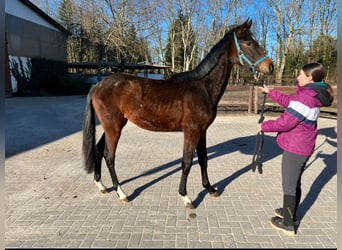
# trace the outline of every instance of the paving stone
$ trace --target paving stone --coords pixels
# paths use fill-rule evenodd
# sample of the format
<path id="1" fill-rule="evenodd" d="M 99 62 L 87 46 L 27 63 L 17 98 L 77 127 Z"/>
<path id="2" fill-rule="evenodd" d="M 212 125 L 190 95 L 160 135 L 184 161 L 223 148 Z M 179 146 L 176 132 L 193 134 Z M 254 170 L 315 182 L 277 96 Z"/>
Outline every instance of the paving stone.
<path id="1" fill-rule="evenodd" d="M 122 204 L 114 191 L 102 195 L 92 182 L 93 174 L 89 175 L 83 170 L 81 153 L 82 135 L 81 131 L 85 99 L 84 95 L 63 97 L 21 97 L 6 98 L 5 127 L 6 134 L 5 185 L 6 210 L 5 215 L 5 248 L 201 248 L 337 248 L 337 230 L 336 119 L 320 118 L 316 149 L 302 178 L 302 200 L 298 212 L 302 221 L 295 237 L 287 237 L 271 227 L 269 220 L 274 214 L 274 209 L 282 205 L 281 168 L 281 152 L 275 142 L 275 134 L 265 134 L 263 175 L 250 169 L 255 140 L 255 132 L 258 115 L 243 113 L 219 113 L 207 132 L 208 172 L 211 182 L 221 195 L 214 199 L 203 189 L 196 153 L 188 180 L 187 192 L 196 205 L 196 209 L 186 210 L 178 193 L 183 139 L 181 132 L 152 132 L 141 129 L 129 122 L 123 130 L 118 146 L 116 168 L 122 187 L 131 198 L 130 203 Z M 103 160 L 102 167 L 102 178 L 108 189 L 112 187 L 109 173 Z M 96 127 L 98 136 L 102 133 L 100 125 Z M 265 113 L 266 120 L 274 118 Z"/>

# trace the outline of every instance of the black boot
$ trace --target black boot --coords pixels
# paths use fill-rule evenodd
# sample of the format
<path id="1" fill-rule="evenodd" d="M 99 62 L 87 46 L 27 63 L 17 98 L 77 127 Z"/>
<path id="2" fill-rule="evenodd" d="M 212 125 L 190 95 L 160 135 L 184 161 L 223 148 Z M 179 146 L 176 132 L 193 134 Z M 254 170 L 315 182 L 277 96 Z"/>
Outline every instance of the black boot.
<path id="1" fill-rule="evenodd" d="M 282 231 L 285 235 L 289 236 L 293 236 L 295 235 L 293 219 L 295 209 L 296 205 L 296 196 L 284 195 L 283 218 L 277 217 L 272 217 L 270 221 L 272 226 L 278 230 Z"/>
<path id="2" fill-rule="evenodd" d="M 284 217 L 284 208 L 278 208 L 274 210 L 276 216 L 282 218 Z M 298 226 L 300 223 L 300 222 L 297 216 L 295 215 L 294 214 L 293 222 L 294 226 Z"/>
<path id="3" fill-rule="evenodd" d="M 296 192 L 296 203 L 294 211 L 294 218 L 295 220 L 296 216 L 299 205 L 301 198 L 301 189 L 300 184 L 298 187 L 297 185 Z"/>
<path id="4" fill-rule="evenodd" d="M 296 216 L 299 205 L 301 198 L 301 188 L 297 186 L 296 191 L 296 203 L 293 215 L 293 220 L 294 226 L 298 226 L 300 222 L 298 217 Z M 284 209 L 282 208 L 278 208 L 274 210 L 277 217 L 283 218 L 284 216 Z M 286 200 L 282 201 L 285 202 L 285 201 Z"/>

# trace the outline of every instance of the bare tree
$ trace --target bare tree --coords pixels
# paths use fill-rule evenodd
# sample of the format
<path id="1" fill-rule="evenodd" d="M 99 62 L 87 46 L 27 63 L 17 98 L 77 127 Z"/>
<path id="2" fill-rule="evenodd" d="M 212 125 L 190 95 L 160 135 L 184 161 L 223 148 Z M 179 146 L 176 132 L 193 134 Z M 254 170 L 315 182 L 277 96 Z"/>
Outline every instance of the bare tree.
<path id="1" fill-rule="evenodd" d="M 175 5 L 174 0 L 162 0 L 158 2 L 158 7 L 155 13 L 157 17 L 156 22 L 158 25 L 159 30 L 163 30 L 164 35 L 162 35 L 158 38 L 159 42 L 160 48 L 164 56 L 164 61 L 168 61 L 165 56 L 166 52 L 166 46 L 169 42 L 171 58 L 170 56 L 171 66 L 171 72 L 177 72 L 176 65 L 176 51 L 179 50 L 179 47 L 176 40 L 176 31 L 174 28 L 174 22 L 177 20 L 179 12 Z"/>
<path id="2" fill-rule="evenodd" d="M 242 19 L 246 18 L 240 15 L 242 7 L 248 0 L 241 1 L 233 0 L 209 0 L 206 7 L 208 10 L 207 15 L 206 24 L 199 28 L 198 33 L 199 38 L 201 55 L 200 59 L 202 59 L 209 51 L 215 43 L 225 35 L 226 31 L 230 29 L 232 25 L 239 23 Z"/>
<path id="3" fill-rule="evenodd" d="M 180 50 L 184 52 L 183 59 L 183 68 L 178 70 L 188 70 L 204 58 L 212 47 L 233 24 L 239 23 L 249 17 L 254 19 L 253 31 L 259 38 L 261 45 L 267 48 L 275 62 L 275 76 L 277 83 L 281 82 L 285 71 L 290 72 L 286 63 L 288 54 L 304 51 L 308 56 L 308 60 L 318 57 L 313 54 L 319 51 L 312 48 L 319 36 L 332 36 L 332 40 L 336 38 L 337 17 L 336 12 L 336 0 L 265 0 L 257 3 L 250 0 L 210 0 L 206 1 L 194 0 L 75 0 L 78 21 L 77 25 L 82 26 L 82 31 L 79 35 L 86 39 L 88 48 L 86 52 L 88 60 L 100 60 L 109 58 L 131 58 L 145 50 L 130 47 L 132 42 L 127 41 L 127 34 L 134 26 L 138 39 L 143 38 L 148 41 L 149 51 L 153 51 L 152 62 L 165 62 L 165 51 L 168 35 L 170 35 L 172 59 L 172 70 L 175 71 L 175 61 L 176 52 Z M 171 26 L 179 16 L 179 10 L 186 17 L 186 21 L 182 23 L 180 44 L 176 39 L 176 34 L 171 31 Z M 31 0 L 48 12 L 53 12 L 53 6 L 61 0 Z M 240 78 L 240 71 L 237 67 L 232 73 L 232 77 Z M 144 61 L 151 60 L 147 52 Z M 82 40 L 75 39 L 75 44 Z M 74 50 L 76 55 L 79 50 Z M 308 52 L 313 53 L 312 57 Z"/>
<path id="4" fill-rule="evenodd" d="M 149 42 L 149 48 L 152 60 L 152 62 L 165 62 L 164 50 L 166 43 L 165 33 L 166 35 L 165 26 L 165 19 L 166 15 L 163 15 L 164 11 L 165 13 L 164 2 L 159 0 L 147 0 L 149 1 L 143 0 L 144 4 L 140 8 L 139 12 L 139 16 L 140 16 L 137 28 L 140 34 L 145 40 Z"/>
<path id="5" fill-rule="evenodd" d="M 320 28 L 322 36 L 323 35 L 329 35 L 332 33 L 336 32 L 337 26 L 336 28 L 337 21 L 336 23 L 337 17 L 337 7 L 336 0 L 317 0 L 319 5 L 320 5 L 319 12 Z"/>
<path id="6" fill-rule="evenodd" d="M 93 7 L 98 10 L 97 13 L 98 17 L 101 21 L 103 31 L 100 33 L 102 37 L 102 42 L 105 48 L 111 51 L 115 51 L 116 53 L 114 57 L 122 61 L 131 58 L 137 58 L 136 54 L 142 51 L 139 47 L 141 45 L 132 46 L 132 42 L 138 42 L 127 40 L 132 36 L 138 39 L 134 34 L 138 34 L 142 39 L 150 35 L 145 32 L 151 29 L 149 19 L 149 8 L 153 6 L 152 1 L 126 0 L 92 0 L 98 5 Z M 149 60 L 147 54 L 145 60 Z"/>
<path id="7" fill-rule="evenodd" d="M 268 4 L 272 9 L 276 15 L 276 21 L 277 25 L 276 29 L 277 45 L 276 55 L 275 72 L 275 79 L 277 84 L 281 83 L 286 61 L 286 57 L 289 50 L 290 46 L 294 41 L 294 36 L 302 31 L 304 24 L 305 24 L 302 17 L 304 0 L 291 0 L 287 1 L 277 0 L 267 0 Z"/>

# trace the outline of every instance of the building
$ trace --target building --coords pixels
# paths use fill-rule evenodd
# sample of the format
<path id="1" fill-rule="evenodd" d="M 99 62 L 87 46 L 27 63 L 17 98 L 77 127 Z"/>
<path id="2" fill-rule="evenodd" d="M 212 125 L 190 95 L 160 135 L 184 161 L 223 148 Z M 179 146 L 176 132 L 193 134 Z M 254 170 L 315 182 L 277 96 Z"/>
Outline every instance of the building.
<path id="1" fill-rule="evenodd" d="M 67 62 L 67 38 L 70 33 L 61 25 L 55 20 L 28 0 L 5 0 L 5 27 L 6 53 L 8 53 L 9 63 L 6 64 L 11 65 L 11 62 L 19 59 L 26 63 L 29 58 L 39 58 L 63 62 Z M 11 79 L 13 92 L 16 92 L 17 88 L 16 80 L 12 76 Z"/>

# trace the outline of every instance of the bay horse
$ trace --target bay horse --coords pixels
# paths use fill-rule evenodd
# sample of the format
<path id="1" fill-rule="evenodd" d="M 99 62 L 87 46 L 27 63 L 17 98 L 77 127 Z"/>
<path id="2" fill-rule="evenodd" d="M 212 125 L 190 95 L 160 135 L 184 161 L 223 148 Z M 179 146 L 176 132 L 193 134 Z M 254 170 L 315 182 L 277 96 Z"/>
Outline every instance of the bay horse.
<path id="1" fill-rule="evenodd" d="M 207 163 L 206 132 L 216 117 L 218 103 L 226 88 L 231 71 L 234 64 L 243 65 L 246 61 L 254 73 L 271 74 L 273 70 L 273 61 L 265 55 L 265 51 L 253 38 L 250 28 L 253 20 L 248 20 L 227 32 L 224 36 L 210 51 L 194 70 L 176 74 L 165 80 L 154 80 L 121 73 L 112 75 L 92 86 L 87 96 L 83 125 L 83 143 L 82 147 L 85 170 L 89 173 L 94 172 L 94 182 L 102 193 L 107 192 L 107 188 L 103 184 L 101 180 L 101 163 L 103 156 L 109 170 L 113 186 L 121 202 L 125 203 L 129 201 L 128 197 L 121 188 L 115 170 L 115 154 L 122 129 L 129 121 L 144 129 L 152 131 L 182 131 L 184 136 L 183 149 L 183 156 L 181 166 L 182 172 L 178 191 L 186 208 L 194 208 L 192 201 L 187 194 L 187 181 L 193 160 L 193 155 L 196 149 L 201 170 L 202 186 L 213 196 L 219 196 L 218 192 L 210 183 L 207 171 Z M 96 144 L 96 130 L 95 113 L 105 132 Z"/>

